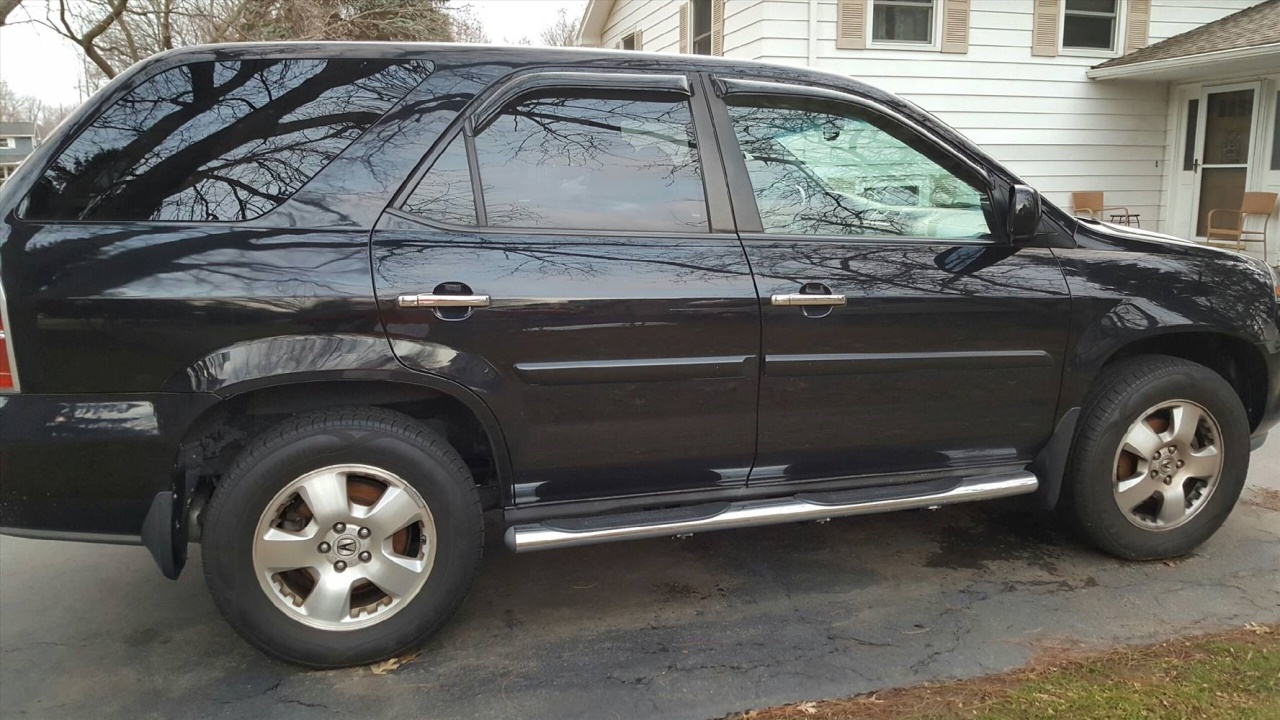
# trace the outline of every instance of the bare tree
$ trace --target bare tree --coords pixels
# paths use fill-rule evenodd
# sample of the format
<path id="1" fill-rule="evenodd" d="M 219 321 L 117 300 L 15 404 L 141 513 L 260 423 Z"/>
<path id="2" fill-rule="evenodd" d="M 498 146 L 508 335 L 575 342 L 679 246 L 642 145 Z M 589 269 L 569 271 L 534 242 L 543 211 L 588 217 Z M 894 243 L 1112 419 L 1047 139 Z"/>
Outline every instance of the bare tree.
<path id="1" fill-rule="evenodd" d="M 540 36 L 543 45 L 552 46 L 573 46 L 577 44 L 580 20 L 577 16 L 571 18 L 566 9 L 562 8 L 558 11 L 556 20 L 550 25 L 541 31 Z"/>
<path id="2" fill-rule="evenodd" d="M 36 14 L 34 2 L 26 8 L 30 20 L 45 26 L 75 43 L 104 79 L 110 79 L 130 65 L 153 54 L 181 46 L 204 43 L 243 41 L 312 40 L 434 41 L 451 40 L 456 26 L 446 0 L 47 0 L 42 17 Z M 474 21 L 464 30 L 472 35 L 483 32 Z M 7 5 L 15 0 L 0 0 Z"/>
<path id="3" fill-rule="evenodd" d="M 474 7 L 468 4 L 452 8 L 449 14 L 452 27 L 452 38 L 453 42 L 474 43 L 489 43 L 491 40 L 480 19 L 476 16 Z"/>
<path id="4" fill-rule="evenodd" d="M 20 4 L 21 0 L 0 0 L 0 26 L 5 26 L 8 15 Z"/>

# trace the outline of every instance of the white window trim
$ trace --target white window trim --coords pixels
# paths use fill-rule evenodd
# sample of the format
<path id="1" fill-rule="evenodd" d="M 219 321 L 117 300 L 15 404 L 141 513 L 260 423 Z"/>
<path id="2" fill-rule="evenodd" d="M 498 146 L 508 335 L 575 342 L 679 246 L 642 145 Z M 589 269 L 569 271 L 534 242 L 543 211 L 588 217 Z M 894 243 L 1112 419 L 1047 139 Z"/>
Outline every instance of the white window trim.
<path id="1" fill-rule="evenodd" d="M 16 139 L 12 137 L 4 137 L 0 139 L 0 148 L 7 149 L 16 149 Z"/>
<path id="2" fill-rule="evenodd" d="M 712 9 L 708 8 L 708 27 L 706 32 L 700 34 L 696 32 L 696 11 L 694 7 L 696 0 L 689 3 L 688 18 L 688 43 L 689 53 L 702 55 L 694 50 L 698 40 L 705 37 L 707 39 L 708 49 L 706 56 L 711 56 L 712 47 L 712 39 L 715 33 L 714 13 Z M 712 0 L 701 0 L 709 5 Z"/>
<path id="3" fill-rule="evenodd" d="M 1125 25 L 1127 18 L 1128 0 L 1117 0 L 1113 26 L 1112 49 L 1079 48 L 1064 46 L 1065 23 L 1067 15 L 1066 0 L 1059 0 L 1058 27 L 1058 50 L 1060 55 L 1066 56 L 1104 58 L 1111 58 L 1118 57 L 1124 54 Z M 1102 17 L 1109 17 L 1105 13 L 1077 12 L 1072 15 L 1088 15 Z"/>
<path id="4" fill-rule="evenodd" d="M 635 38 L 637 34 L 637 30 L 634 28 L 627 32 L 621 35 L 618 41 L 618 47 L 621 49 L 625 49 L 625 43 L 627 38 L 631 38 L 633 46 L 635 45 Z"/>
<path id="5" fill-rule="evenodd" d="M 930 19 L 930 30 L 931 38 L 929 42 L 892 41 L 874 40 L 875 6 L 885 0 L 868 0 L 868 10 L 865 23 L 866 47 L 870 49 L 905 50 L 936 52 L 940 50 L 941 44 L 941 35 L 939 17 L 943 0 L 932 0 L 932 5 Z M 892 0 L 888 0 L 888 5 L 899 5 Z"/>

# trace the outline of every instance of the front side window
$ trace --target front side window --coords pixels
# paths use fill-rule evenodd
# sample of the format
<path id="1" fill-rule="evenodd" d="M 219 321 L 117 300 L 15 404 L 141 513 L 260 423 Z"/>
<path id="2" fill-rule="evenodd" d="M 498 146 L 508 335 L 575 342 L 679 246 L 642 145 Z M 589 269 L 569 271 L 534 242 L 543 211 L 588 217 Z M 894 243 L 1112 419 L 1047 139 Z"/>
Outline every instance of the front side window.
<path id="1" fill-rule="evenodd" d="M 1062 44 L 1063 48 L 1070 48 L 1108 51 L 1115 49 L 1116 29 L 1118 14 L 1118 0 L 1064 0 L 1063 15 Z"/>
<path id="2" fill-rule="evenodd" d="M 283 203 L 429 74 L 429 66 L 413 61 L 294 59 L 192 63 L 157 74 L 108 107 L 51 165 L 28 196 L 24 216 L 29 219 L 108 221 L 237 221 L 255 218 Z"/>
<path id="3" fill-rule="evenodd" d="M 691 17 L 690 47 L 693 54 L 712 55 L 712 0 L 692 0 Z"/>
<path id="4" fill-rule="evenodd" d="M 604 93 L 587 97 L 546 93 L 525 96 L 506 109 L 474 137 L 474 161 L 480 179 L 483 223 L 491 227 L 613 231 L 705 232 L 709 229 L 700 162 L 687 98 L 664 93 Z M 435 163 L 403 206 L 405 210 L 429 219 L 455 224 L 475 224 L 461 135 Z"/>
<path id="5" fill-rule="evenodd" d="M 918 43 L 933 43 L 934 0 L 874 0 L 872 24 L 872 41 Z"/>
<path id="6" fill-rule="evenodd" d="M 818 101 L 810 103 L 755 98 L 728 107 L 733 127 L 743 154 L 765 233 L 783 234 L 960 239 L 989 237 L 991 231 L 987 220 L 988 200 L 981 181 L 964 166 L 896 124 L 861 108 Z"/>

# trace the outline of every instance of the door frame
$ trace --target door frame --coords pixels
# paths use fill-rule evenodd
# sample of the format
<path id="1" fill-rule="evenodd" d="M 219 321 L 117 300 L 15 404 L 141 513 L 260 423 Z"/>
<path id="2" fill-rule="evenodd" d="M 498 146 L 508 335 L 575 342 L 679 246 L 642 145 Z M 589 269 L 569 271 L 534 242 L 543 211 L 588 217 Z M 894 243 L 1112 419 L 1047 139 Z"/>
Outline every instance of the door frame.
<path id="1" fill-rule="evenodd" d="M 1260 140 L 1261 111 L 1263 102 L 1261 79 L 1251 81 L 1201 85 L 1198 97 L 1199 102 L 1194 150 L 1194 177 L 1192 181 L 1188 238 L 1205 243 L 1206 237 L 1198 234 L 1198 223 L 1205 164 L 1201 159 L 1205 157 L 1205 146 L 1207 127 L 1209 98 L 1211 94 L 1250 90 L 1253 94 L 1248 147 L 1243 163 L 1215 164 L 1210 168 L 1226 168 L 1245 167 L 1245 191 L 1252 187 L 1257 169 L 1254 162 Z M 1198 96 L 1192 93 L 1186 99 Z"/>

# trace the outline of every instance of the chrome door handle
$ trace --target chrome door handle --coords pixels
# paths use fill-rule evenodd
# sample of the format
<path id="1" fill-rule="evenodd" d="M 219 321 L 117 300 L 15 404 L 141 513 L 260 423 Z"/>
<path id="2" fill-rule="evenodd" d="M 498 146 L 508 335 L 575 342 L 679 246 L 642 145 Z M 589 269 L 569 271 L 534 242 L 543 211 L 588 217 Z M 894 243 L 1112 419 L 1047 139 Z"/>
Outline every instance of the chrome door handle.
<path id="1" fill-rule="evenodd" d="M 795 293 L 783 293 L 771 295 L 771 304 L 775 306 L 841 306 L 846 305 L 846 297 L 842 294 L 817 294 Z"/>
<path id="2" fill-rule="evenodd" d="M 462 295 L 417 294 L 419 295 L 399 295 L 397 304 L 402 308 L 430 307 L 435 308 L 470 308 L 489 307 L 491 300 L 489 295 L 482 294 Z"/>

